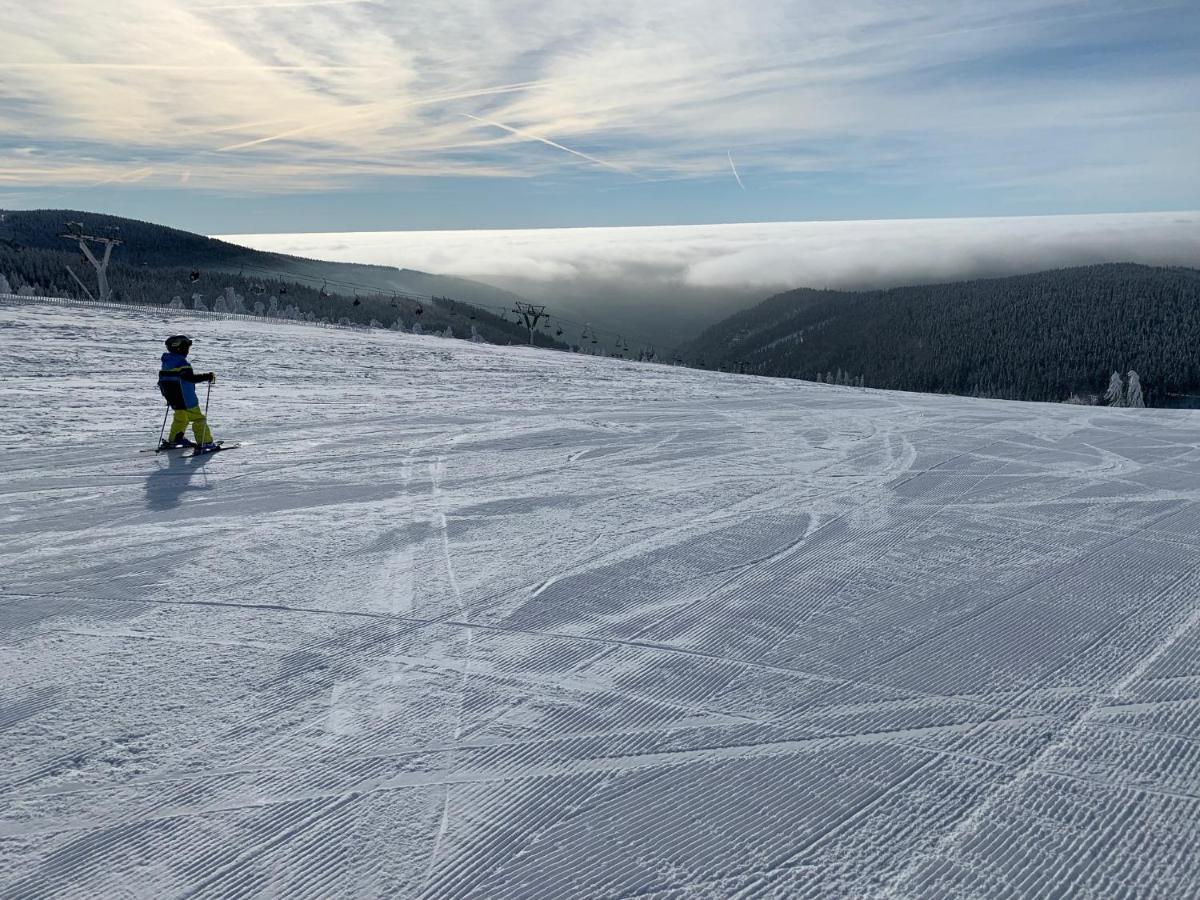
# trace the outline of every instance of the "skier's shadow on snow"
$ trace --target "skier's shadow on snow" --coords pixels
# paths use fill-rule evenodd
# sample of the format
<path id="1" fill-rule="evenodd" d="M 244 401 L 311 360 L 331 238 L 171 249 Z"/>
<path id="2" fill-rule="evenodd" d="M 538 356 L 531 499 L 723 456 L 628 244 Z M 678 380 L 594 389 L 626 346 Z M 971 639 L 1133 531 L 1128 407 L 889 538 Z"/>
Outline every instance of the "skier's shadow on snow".
<path id="1" fill-rule="evenodd" d="M 145 496 L 147 507 L 157 511 L 169 510 L 178 506 L 187 491 L 208 490 L 213 486 L 205 484 L 191 484 L 196 475 L 201 473 L 211 454 L 193 458 L 187 455 L 169 452 L 167 466 L 160 465 L 147 478 L 145 484 Z"/>

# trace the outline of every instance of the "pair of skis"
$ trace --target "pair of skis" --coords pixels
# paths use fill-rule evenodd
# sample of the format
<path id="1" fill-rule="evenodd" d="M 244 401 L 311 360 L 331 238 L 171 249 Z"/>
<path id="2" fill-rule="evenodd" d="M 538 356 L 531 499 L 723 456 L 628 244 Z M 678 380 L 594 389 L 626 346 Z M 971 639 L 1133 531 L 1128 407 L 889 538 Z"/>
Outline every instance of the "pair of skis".
<path id="1" fill-rule="evenodd" d="M 216 441 L 213 446 L 205 449 L 191 445 L 184 445 L 155 448 L 139 451 L 143 453 L 151 452 L 156 454 L 178 450 L 185 450 L 192 449 L 191 453 L 185 454 L 185 458 L 193 458 L 199 456 L 205 456 L 228 450 L 237 449 L 241 444 L 227 444 L 223 441 Z"/>

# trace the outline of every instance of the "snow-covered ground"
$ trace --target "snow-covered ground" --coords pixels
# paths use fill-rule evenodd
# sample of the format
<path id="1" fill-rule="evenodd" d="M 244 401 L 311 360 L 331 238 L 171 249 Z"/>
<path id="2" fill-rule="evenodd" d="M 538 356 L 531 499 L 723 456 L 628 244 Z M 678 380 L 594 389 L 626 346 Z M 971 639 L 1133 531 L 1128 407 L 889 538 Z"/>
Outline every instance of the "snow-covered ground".
<path id="1" fill-rule="evenodd" d="M 1200 892 L 1200 422 L 1188 412 L 1122 411 L 899 394 L 740 377 L 423 337 L 127 312 L 0 305 L 0 897 L 836 897 L 1191 897 Z M 210 414 L 218 438 L 243 440 L 243 449 L 198 460 L 138 453 L 156 440 L 163 410 L 153 383 L 163 336 L 192 333 L 196 368 L 219 371 Z"/>

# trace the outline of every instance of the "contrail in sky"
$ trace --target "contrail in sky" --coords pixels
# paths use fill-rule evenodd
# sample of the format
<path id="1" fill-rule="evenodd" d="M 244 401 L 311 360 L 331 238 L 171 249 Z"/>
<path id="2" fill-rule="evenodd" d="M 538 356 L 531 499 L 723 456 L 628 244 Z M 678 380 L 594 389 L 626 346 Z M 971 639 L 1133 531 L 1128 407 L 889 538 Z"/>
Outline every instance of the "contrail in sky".
<path id="1" fill-rule="evenodd" d="M 742 190 L 746 190 L 737 170 L 732 157 L 731 151 L 727 151 L 727 154 L 731 170 L 739 186 Z"/>
<path id="2" fill-rule="evenodd" d="M 601 159 L 563 145 L 545 137 L 520 130 L 496 121 L 485 119 L 470 114 L 462 113 L 463 116 L 474 121 L 504 130 L 514 135 L 545 144 L 604 167 L 610 168 L 635 177 L 639 177 L 637 173 L 627 167 Z"/>
<path id="3" fill-rule="evenodd" d="M 378 0 L 279 0 L 279 2 L 253 3 L 237 3 L 192 7 L 189 11 L 195 13 L 200 12 L 234 10 L 268 10 L 272 9 L 359 5 L 378 2 Z"/>
<path id="4" fill-rule="evenodd" d="M 143 167 L 133 170 L 127 170 L 96 182 L 91 186 L 95 187 L 115 183 L 133 183 L 143 180 L 155 172 L 154 167 Z"/>
<path id="5" fill-rule="evenodd" d="M 364 109 L 356 109 L 334 119 L 304 125 L 273 135 L 217 148 L 215 152 L 225 152 L 244 149 L 319 129 L 356 117 L 377 112 L 381 106 L 393 104 L 372 104 Z M 404 102 L 397 104 L 400 108 L 413 106 L 430 105 L 460 99 L 468 99 L 483 96 L 515 92 L 544 84 L 544 81 L 533 81 L 463 92 Z"/>

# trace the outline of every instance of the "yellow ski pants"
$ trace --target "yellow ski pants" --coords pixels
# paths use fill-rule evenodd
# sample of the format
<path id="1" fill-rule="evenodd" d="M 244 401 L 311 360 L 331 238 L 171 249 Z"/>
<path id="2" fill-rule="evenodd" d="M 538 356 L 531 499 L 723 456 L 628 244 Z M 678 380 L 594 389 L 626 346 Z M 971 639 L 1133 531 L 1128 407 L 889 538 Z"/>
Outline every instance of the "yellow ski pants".
<path id="1" fill-rule="evenodd" d="M 212 442 L 212 435 L 207 423 L 206 418 L 199 406 L 188 409 L 175 410 L 170 432 L 170 440 L 174 441 L 184 434 L 189 424 L 191 425 L 195 439 L 198 444 L 204 444 Z"/>

